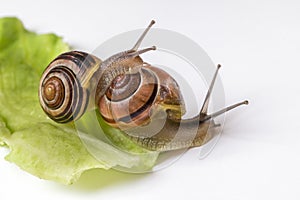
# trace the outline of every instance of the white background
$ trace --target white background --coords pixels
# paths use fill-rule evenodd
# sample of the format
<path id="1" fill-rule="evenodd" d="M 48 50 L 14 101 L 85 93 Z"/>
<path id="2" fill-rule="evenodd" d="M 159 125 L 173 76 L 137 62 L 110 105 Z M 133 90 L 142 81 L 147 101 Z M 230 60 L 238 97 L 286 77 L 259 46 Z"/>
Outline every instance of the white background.
<path id="1" fill-rule="evenodd" d="M 1 2 L 0 16 L 19 16 L 27 28 L 41 33 L 54 32 L 62 36 L 75 47 L 87 51 L 92 51 L 100 43 L 119 33 L 145 27 L 151 19 L 157 19 L 156 27 L 177 31 L 191 38 L 205 49 L 215 63 L 222 63 L 223 67 L 220 73 L 226 93 L 226 104 L 230 104 L 246 98 L 250 100 L 250 105 L 236 110 L 227 115 L 222 136 L 212 153 L 203 160 L 199 160 L 197 149 L 190 150 L 178 162 L 164 170 L 155 173 L 143 175 L 126 174 L 114 171 L 94 170 L 83 175 L 79 182 L 71 186 L 64 186 L 53 182 L 41 180 L 21 170 L 3 159 L 9 150 L 0 148 L 0 193 L 1 199 L 99 199 L 210 199 L 300 199 L 300 147 L 299 118 L 300 86 L 299 82 L 300 24 L 300 1 L 283 0 L 221 1 L 122 1 L 58 1 L 54 0 L 43 2 L 6 0 Z"/>

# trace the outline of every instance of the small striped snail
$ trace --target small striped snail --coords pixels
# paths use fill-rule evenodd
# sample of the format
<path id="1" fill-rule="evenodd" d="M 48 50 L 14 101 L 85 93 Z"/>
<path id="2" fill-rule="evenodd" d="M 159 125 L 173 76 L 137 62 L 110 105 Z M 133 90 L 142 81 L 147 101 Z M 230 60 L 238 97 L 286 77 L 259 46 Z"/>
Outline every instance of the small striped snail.
<path id="1" fill-rule="evenodd" d="M 137 126 L 144 126 L 150 124 L 155 113 L 162 111 L 165 112 L 167 117 L 163 127 L 157 134 L 151 136 L 139 135 L 131 135 L 124 131 L 124 134 L 138 144 L 148 149 L 156 151 L 166 151 L 199 146 L 203 144 L 209 139 L 208 132 L 216 130 L 219 125 L 214 122 L 214 118 L 234 108 L 244 104 L 248 104 L 248 100 L 230 106 L 212 114 L 207 114 L 210 97 L 217 75 L 220 65 L 218 66 L 211 83 L 202 107 L 198 115 L 189 119 L 181 119 L 185 111 L 185 105 L 178 83 L 166 72 L 143 61 L 140 55 L 146 52 L 157 49 L 155 46 L 143 49 L 138 49 L 142 41 L 149 30 L 155 22 L 152 20 L 132 49 L 118 53 L 103 61 L 93 55 L 84 52 L 76 51 L 67 52 L 60 55 L 51 62 L 45 70 L 41 78 L 39 89 L 39 96 L 41 107 L 50 118 L 59 123 L 67 123 L 79 119 L 85 112 L 92 98 L 102 117 L 108 124 L 114 127 L 122 127 L 122 130 L 129 130 Z M 174 141 L 173 139 L 179 130 L 183 133 L 181 138 Z"/>

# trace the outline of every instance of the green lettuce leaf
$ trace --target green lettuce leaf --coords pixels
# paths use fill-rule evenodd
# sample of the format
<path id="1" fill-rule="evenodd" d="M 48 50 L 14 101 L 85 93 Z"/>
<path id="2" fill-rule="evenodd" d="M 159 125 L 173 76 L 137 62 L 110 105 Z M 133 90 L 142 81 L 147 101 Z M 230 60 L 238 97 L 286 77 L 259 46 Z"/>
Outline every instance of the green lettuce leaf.
<path id="1" fill-rule="evenodd" d="M 11 150 L 10 154 L 5 158 L 9 161 L 13 162 L 25 170 L 41 178 L 53 180 L 66 184 L 70 184 L 77 180 L 83 171 L 93 168 L 102 168 L 107 169 L 111 167 L 93 158 L 82 144 L 79 138 L 71 131 L 70 133 L 66 133 L 66 131 L 48 123 L 39 123 L 29 128 L 14 132 L 6 141 L 5 141 Z"/>
<path id="2" fill-rule="evenodd" d="M 108 169 L 112 167 L 119 166 L 125 168 L 144 170 L 152 168 L 155 163 L 158 153 L 148 151 L 138 146 L 126 138 L 122 132 L 105 125 L 101 118 L 96 117 L 97 122 L 87 114 L 76 125 L 62 125 L 52 122 L 44 113 L 40 107 L 37 93 L 40 78 L 45 68 L 51 60 L 61 53 L 69 50 L 69 46 L 63 42 L 61 38 L 53 34 L 37 34 L 26 30 L 21 22 L 16 18 L 0 18 L 0 146 L 6 146 L 11 149 L 10 153 L 6 156 L 7 160 L 13 162 L 23 169 L 34 175 L 44 179 L 57 181 L 66 184 L 70 184 L 79 179 L 81 173 L 89 169 L 98 168 Z M 104 132 L 105 137 L 91 129 L 93 123 L 100 123 Z M 73 128 L 77 125 L 77 129 Z"/>
<path id="3" fill-rule="evenodd" d="M 103 160 L 118 167 L 115 167 L 123 171 L 139 173 L 148 171 L 152 168 L 156 161 L 158 154 L 158 152 L 149 151 L 137 145 L 132 141 L 128 138 L 124 136 L 123 132 L 118 129 L 113 128 L 106 124 L 100 115 L 97 111 L 91 111 L 86 113 L 80 120 L 75 123 L 76 128 L 79 130 L 79 136 L 90 152 L 99 160 Z M 104 147 L 103 142 L 108 145 L 106 150 Z"/>

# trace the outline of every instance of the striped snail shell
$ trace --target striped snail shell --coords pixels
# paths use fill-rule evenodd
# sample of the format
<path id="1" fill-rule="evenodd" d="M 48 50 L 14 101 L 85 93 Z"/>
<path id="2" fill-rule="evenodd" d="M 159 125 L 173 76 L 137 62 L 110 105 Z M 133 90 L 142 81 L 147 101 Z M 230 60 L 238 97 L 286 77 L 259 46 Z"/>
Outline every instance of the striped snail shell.
<path id="1" fill-rule="evenodd" d="M 44 72 L 41 78 L 39 92 L 39 97 L 41 106 L 47 115 L 56 122 L 65 123 L 78 119 L 86 110 L 89 100 L 89 90 L 87 81 L 95 69 L 99 67 L 101 61 L 100 59 L 83 52 L 75 51 L 71 51 L 60 55 L 50 63 Z"/>
<path id="2" fill-rule="evenodd" d="M 176 117 L 180 119 L 185 109 L 183 98 L 178 85 L 174 78 L 173 78 L 166 72 L 161 69 L 152 66 L 147 63 L 138 73 L 132 74 L 120 75 L 116 77 L 106 92 L 97 102 L 100 113 L 105 121 L 113 127 L 118 127 L 121 125 L 123 129 L 144 125 L 150 122 L 152 114 L 158 109 L 162 109 L 168 112 L 169 118 Z"/>

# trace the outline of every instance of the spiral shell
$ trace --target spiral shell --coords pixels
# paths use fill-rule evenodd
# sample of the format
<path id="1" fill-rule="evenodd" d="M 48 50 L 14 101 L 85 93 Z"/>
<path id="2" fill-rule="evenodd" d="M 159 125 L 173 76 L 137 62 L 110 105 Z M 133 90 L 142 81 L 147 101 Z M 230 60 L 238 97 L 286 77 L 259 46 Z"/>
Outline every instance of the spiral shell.
<path id="1" fill-rule="evenodd" d="M 99 59 L 86 53 L 77 51 L 71 51 L 60 55 L 50 63 L 44 72 L 41 79 L 39 89 L 39 97 L 41 106 L 47 115 L 56 122 L 65 123 L 78 119 L 85 111 L 89 102 L 89 86 L 90 80 L 96 70 L 99 66 L 101 62 Z"/>
<path id="2" fill-rule="evenodd" d="M 105 95 L 100 98 L 98 102 L 98 106 L 100 113 L 105 121 L 112 126 L 117 127 L 122 126 L 123 129 L 130 128 L 149 123 L 151 116 L 156 109 L 165 109 L 169 115 L 175 115 L 180 117 L 184 111 L 184 102 L 177 83 L 171 76 L 161 69 L 148 65 L 142 68 L 140 72 L 132 74 L 121 75 L 114 79 L 114 81 L 106 92 Z M 175 108 L 170 112 L 170 107 Z"/>

